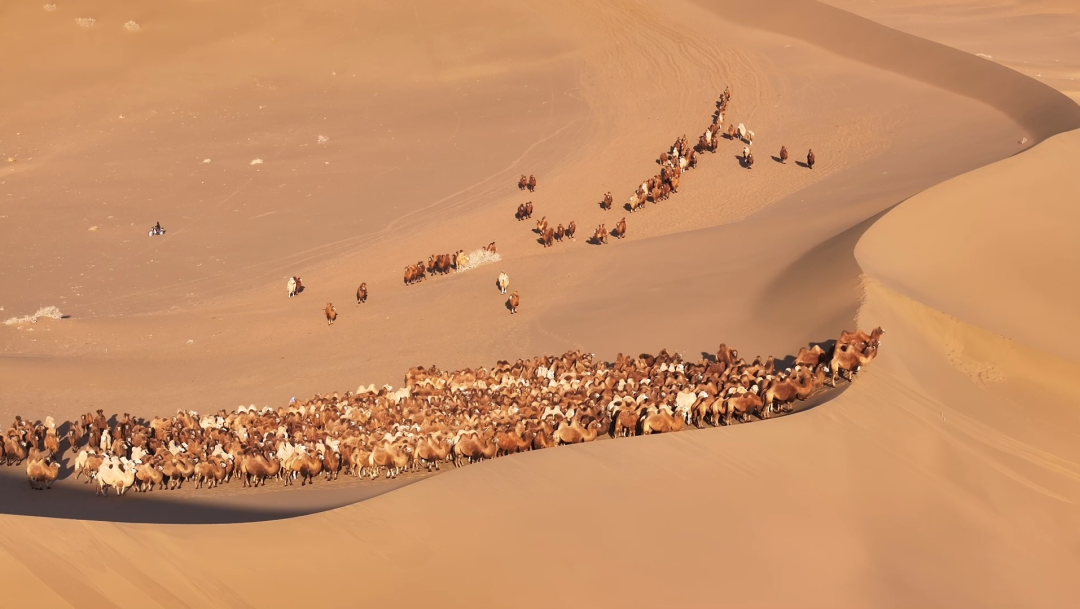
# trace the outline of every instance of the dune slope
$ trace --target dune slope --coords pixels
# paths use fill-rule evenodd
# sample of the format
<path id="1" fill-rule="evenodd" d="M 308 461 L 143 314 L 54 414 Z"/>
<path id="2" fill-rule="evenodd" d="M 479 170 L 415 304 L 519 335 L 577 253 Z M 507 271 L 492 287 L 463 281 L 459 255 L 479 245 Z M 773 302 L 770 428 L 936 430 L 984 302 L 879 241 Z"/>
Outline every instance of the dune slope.
<path id="1" fill-rule="evenodd" d="M 920 148 L 910 141 L 786 196 L 736 224 L 644 238 L 592 262 L 578 257 L 583 273 L 559 285 L 601 285 L 560 299 L 574 308 L 547 307 L 538 325 L 506 332 L 524 350 L 566 344 L 554 332 L 614 349 L 648 349 L 665 331 L 685 340 L 709 318 L 723 318 L 709 329 L 732 329 L 758 305 L 773 304 L 772 319 L 791 320 L 818 272 L 831 300 L 783 332 L 743 327 L 756 349 L 803 337 L 857 312 L 860 326 L 887 328 L 882 353 L 847 392 L 821 408 L 771 422 L 539 451 L 455 470 L 351 506 L 291 520 L 223 526 L 134 525 L 0 516 L 0 584 L 14 603 L 84 606 L 297 606 L 359 598 L 378 605 L 645 606 L 1073 606 L 1080 597 L 1080 584 L 1072 575 L 1080 559 L 1080 450 L 1073 439 L 1080 433 L 1080 367 L 1068 348 L 1075 337 L 1075 287 L 1052 280 L 1080 273 L 1075 244 L 1067 238 L 1080 185 L 1066 175 L 1080 132 L 1054 134 L 1077 127 L 1077 112 L 1062 95 L 1000 66 L 906 36 L 882 36 L 883 27 L 812 3 L 782 2 L 791 12 L 751 12 L 725 3 L 726 17 L 770 31 L 798 35 L 838 52 L 835 40 L 854 40 L 846 51 L 866 59 L 906 50 L 903 73 L 925 69 L 923 86 L 961 74 L 972 84 L 963 97 L 1010 88 L 996 110 L 964 124 L 959 113 L 927 126 L 928 133 L 957 124 L 955 137 Z M 669 321 L 647 326 L 624 297 L 652 293 L 654 312 L 678 297 L 700 306 L 676 309 Z M 568 253 L 520 256 L 513 271 L 559 272 Z M 462 347 L 461 357 L 514 352 L 492 338 L 485 346 Z M 464 276 L 447 290 L 461 298 L 487 278 Z M 1016 141 L 998 141 L 1023 134 L 1046 141 L 1015 157 Z M 270 586 L 266 572 L 289 560 L 287 583 Z M 712 254 L 697 266 L 669 264 L 704 252 Z M 920 192 L 935 183 L 992 161 L 996 163 Z M 792 243 L 769 248 L 774 234 L 791 235 Z M 418 331 L 402 350 L 426 338 Z M 227 557 L 207 550 L 227 546 Z"/>

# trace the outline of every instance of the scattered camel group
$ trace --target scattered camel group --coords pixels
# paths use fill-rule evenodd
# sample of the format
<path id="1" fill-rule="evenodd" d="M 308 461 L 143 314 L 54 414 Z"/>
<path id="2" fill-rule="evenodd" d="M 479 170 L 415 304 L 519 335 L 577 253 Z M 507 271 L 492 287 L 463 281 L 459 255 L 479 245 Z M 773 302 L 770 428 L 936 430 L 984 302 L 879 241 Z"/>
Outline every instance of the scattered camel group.
<path id="1" fill-rule="evenodd" d="M 320 477 L 333 481 L 340 475 L 393 477 L 411 470 L 433 470 L 448 462 L 457 466 L 518 452 L 592 441 L 604 434 L 616 438 L 765 419 L 793 410 L 793 404 L 836 385 L 837 376 L 851 381 L 876 355 L 884 332 L 879 328 L 870 333 L 845 331 L 832 349 L 817 345 L 801 350 L 785 370 L 773 357 L 746 362 L 736 351 L 722 344 L 716 354 L 692 363 L 665 350 L 656 355 L 620 356 L 608 363 L 578 351 L 453 372 L 421 367 L 408 370 L 401 388 L 367 386 L 353 393 L 318 395 L 277 408 L 254 406 L 203 414 L 188 410 L 147 421 L 127 414 L 107 418 L 101 409 L 60 425 L 67 428 L 62 435 L 51 417 L 35 424 L 18 417 L 3 434 L 0 462 L 16 466 L 24 463 L 31 488 L 48 488 L 60 473 L 60 457 L 66 448 L 75 478 L 97 483 L 99 495 L 180 488 L 186 481 L 211 488 L 239 477 L 244 487 L 265 485 L 269 480 L 308 485 Z"/>
<path id="2" fill-rule="evenodd" d="M 565 228 L 561 223 L 553 228 L 548 223 L 546 215 L 537 221 L 535 232 L 540 235 L 539 240 L 544 247 L 550 247 L 556 242 L 562 242 L 564 237 L 573 240 L 576 232 L 576 221 L 571 220 Z"/>

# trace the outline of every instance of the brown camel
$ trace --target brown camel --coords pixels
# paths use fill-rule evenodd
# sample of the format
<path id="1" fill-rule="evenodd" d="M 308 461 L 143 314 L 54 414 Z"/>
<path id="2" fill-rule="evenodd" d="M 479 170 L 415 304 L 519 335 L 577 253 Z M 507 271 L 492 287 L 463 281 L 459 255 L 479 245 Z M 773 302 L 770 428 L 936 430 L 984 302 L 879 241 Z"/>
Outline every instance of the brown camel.
<path id="1" fill-rule="evenodd" d="M 511 314 L 515 314 L 520 303 L 520 297 L 518 291 L 512 292 L 508 301 L 509 306 Z"/>

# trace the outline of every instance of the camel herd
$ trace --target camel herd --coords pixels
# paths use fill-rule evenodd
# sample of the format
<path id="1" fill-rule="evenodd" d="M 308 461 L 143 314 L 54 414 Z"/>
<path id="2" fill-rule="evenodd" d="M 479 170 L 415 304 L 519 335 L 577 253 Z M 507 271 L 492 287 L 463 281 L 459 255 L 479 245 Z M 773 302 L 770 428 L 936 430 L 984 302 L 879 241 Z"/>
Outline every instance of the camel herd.
<path id="1" fill-rule="evenodd" d="M 49 488 L 59 475 L 64 451 L 70 458 L 67 471 L 89 483 L 96 482 L 98 495 L 180 488 L 186 482 L 210 488 L 239 478 L 244 487 L 265 485 L 270 479 L 304 486 L 321 477 L 331 481 L 342 475 L 391 478 L 408 471 L 437 469 L 443 464 L 461 465 L 518 452 L 592 441 L 604 436 L 618 438 L 761 420 L 792 410 L 795 403 L 836 385 L 837 376 L 852 382 L 859 371 L 876 356 L 884 333 L 879 327 L 872 332 L 844 332 L 831 348 L 820 345 L 802 349 L 785 369 L 772 357 L 747 362 L 734 350 L 722 344 L 716 354 L 692 363 L 663 349 L 658 355 L 620 356 L 608 363 L 578 351 L 453 372 L 418 366 L 407 371 L 402 388 L 363 386 L 355 393 L 318 395 L 277 408 L 241 407 L 234 411 L 201 414 L 188 410 L 146 421 L 127 414 L 107 418 L 102 409 L 58 426 L 51 417 L 34 424 L 17 416 L 0 443 L 0 463 L 17 466 L 24 463 L 31 488 Z"/>

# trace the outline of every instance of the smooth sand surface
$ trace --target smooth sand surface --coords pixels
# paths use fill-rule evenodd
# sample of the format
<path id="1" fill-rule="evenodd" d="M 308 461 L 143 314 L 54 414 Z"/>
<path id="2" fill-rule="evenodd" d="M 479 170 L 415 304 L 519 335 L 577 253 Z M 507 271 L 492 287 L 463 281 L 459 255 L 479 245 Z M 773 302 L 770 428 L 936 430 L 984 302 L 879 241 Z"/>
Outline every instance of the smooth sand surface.
<path id="1" fill-rule="evenodd" d="M 819 408 L 771 422 L 538 451 L 451 471 L 339 509 L 286 520 L 224 525 L 128 524 L 0 515 L 0 587 L 12 603 L 57 606 L 279 607 L 316 604 L 574 606 L 1074 606 L 1079 598 L 1080 528 L 1079 370 L 1074 354 L 1077 271 L 1075 151 L 1080 108 L 1056 90 L 952 41 L 897 24 L 904 33 L 813 1 L 779 0 L 764 4 L 714 2 L 608 6 L 602 3 L 479 4 L 472 14 L 423 4 L 370 15 L 371 6 L 330 4 L 323 12 L 201 3 L 153 9 L 103 2 L 95 28 L 79 30 L 66 10 L 6 9 L 27 24 L 21 43 L 40 45 L 39 64 L 0 68 L 23 88 L 2 128 L 4 156 L 21 155 L 0 171 L 5 316 L 56 303 L 73 318 L 0 329 L 0 416 L 70 416 L 96 406 L 148 416 L 179 408 L 231 408 L 240 403 L 283 404 L 291 396 L 399 380 L 409 365 L 466 366 L 580 346 L 605 357 L 668 347 L 692 356 L 727 341 L 747 353 L 785 354 L 851 326 L 887 328 L 881 354 L 850 389 Z M 678 196 L 633 216 L 596 207 L 605 190 L 623 202 L 672 138 L 704 129 L 716 95 L 729 83 L 734 91 L 730 119 L 755 129 L 758 151 L 815 148 L 820 164 L 812 171 L 762 158 L 750 173 L 735 162 L 742 145 L 728 142 L 685 177 Z M 400 267 L 432 253 L 474 248 L 495 239 L 503 262 L 409 288 L 401 286 Z M 548 219 L 579 222 L 579 240 L 545 251 L 512 209 L 529 198 Z M 969 44 L 1001 34 L 1001 22 L 956 4 Z M 583 243 L 592 226 L 628 215 L 629 238 L 600 248 Z M 1011 62 L 1033 47 L 1051 56 L 1066 51 L 1032 19 Z M 492 282 L 500 269 L 523 294 L 522 314 L 509 316 Z M 284 299 L 284 278 L 299 273 L 309 287 L 299 298 Z M 513 187 L 519 173 L 536 173 L 541 186 L 530 196 Z M 24 490 L 18 513 L 59 498 Z M 65 97 L 44 74 L 63 65 L 70 83 Z M 349 301 L 360 280 L 372 287 L 372 301 L 358 308 Z M 334 299 L 343 317 L 328 329 L 320 313 Z M 130 113 L 148 121 L 139 129 L 107 125 Z M 166 238 L 142 241 L 155 219 L 171 229 Z M 415 37 L 390 53 L 378 35 Z M 133 33 L 119 26 L 133 17 L 145 27 Z M 920 10 L 896 0 L 912 23 Z"/>

